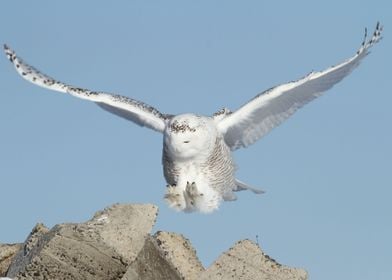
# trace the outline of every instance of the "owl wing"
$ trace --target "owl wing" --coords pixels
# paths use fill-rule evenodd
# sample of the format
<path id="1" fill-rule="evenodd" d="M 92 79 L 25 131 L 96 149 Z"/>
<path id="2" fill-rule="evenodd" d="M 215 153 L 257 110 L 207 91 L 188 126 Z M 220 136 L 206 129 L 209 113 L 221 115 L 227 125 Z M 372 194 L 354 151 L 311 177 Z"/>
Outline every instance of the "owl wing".
<path id="1" fill-rule="evenodd" d="M 228 146 L 233 150 L 251 145 L 296 112 L 300 108 L 312 100 L 320 96 L 327 90 L 331 88 L 352 72 L 360 63 L 365 56 L 369 53 L 369 49 L 381 39 L 382 26 L 378 23 L 372 37 L 368 42 L 366 39 L 366 29 L 364 41 L 355 55 L 347 60 L 337 65 L 320 72 L 313 72 L 301 79 L 274 87 L 263 92 L 235 111 L 227 113 L 224 117 L 220 118 L 217 124 L 219 131 L 221 131 Z"/>
<path id="2" fill-rule="evenodd" d="M 159 132 L 163 132 L 166 124 L 167 116 L 161 113 L 156 109 L 142 102 L 121 95 L 98 92 L 72 86 L 56 80 L 24 62 L 21 58 L 16 55 L 15 52 L 6 45 L 4 45 L 5 52 L 8 58 L 13 64 L 20 75 L 25 79 L 39 86 L 52 90 L 64 93 L 67 93 L 76 97 L 92 101 L 105 110 L 131 121 L 141 126 L 145 126 Z"/>

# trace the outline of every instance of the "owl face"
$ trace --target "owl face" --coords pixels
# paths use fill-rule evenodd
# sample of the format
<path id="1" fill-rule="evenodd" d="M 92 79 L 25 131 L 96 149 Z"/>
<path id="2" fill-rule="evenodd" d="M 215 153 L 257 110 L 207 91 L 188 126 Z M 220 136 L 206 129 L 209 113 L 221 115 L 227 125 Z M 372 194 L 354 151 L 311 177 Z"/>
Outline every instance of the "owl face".
<path id="1" fill-rule="evenodd" d="M 164 137 L 164 142 L 171 154 L 179 159 L 192 159 L 209 153 L 215 142 L 217 132 L 212 120 L 210 118 L 199 116 L 192 114 L 184 114 L 173 117 L 169 123 L 165 130 Z"/>

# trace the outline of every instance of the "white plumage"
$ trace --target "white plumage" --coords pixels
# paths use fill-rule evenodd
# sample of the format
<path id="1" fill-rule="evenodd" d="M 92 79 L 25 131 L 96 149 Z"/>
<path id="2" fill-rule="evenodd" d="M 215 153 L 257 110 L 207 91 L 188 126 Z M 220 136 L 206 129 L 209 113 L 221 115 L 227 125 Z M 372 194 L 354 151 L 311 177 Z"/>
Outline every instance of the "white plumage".
<path id="1" fill-rule="evenodd" d="M 8 46 L 4 46 L 5 53 L 20 75 L 28 81 L 48 89 L 70 94 L 76 97 L 92 101 L 105 110 L 132 121 L 141 126 L 145 126 L 163 134 L 164 143 L 162 160 L 165 178 L 168 184 L 165 199 L 171 207 L 177 210 L 188 212 L 195 211 L 210 212 L 218 208 L 222 200 L 230 201 L 236 199 L 234 192 L 247 189 L 257 193 L 262 193 L 263 191 L 253 188 L 235 178 L 235 165 L 231 155 L 231 151 L 251 145 L 277 126 L 305 104 L 321 95 L 353 71 L 368 53 L 370 48 L 381 39 L 382 26 L 378 23 L 371 39 L 367 41 L 365 31 L 365 38 L 361 46 L 355 55 L 342 63 L 319 72 L 313 72 L 301 79 L 274 87 L 260 94 L 234 112 L 224 108 L 210 117 L 193 114 L 184 114 L 175 116 L 163 114 L 156 109 L 142 102 L 123 96 L 83 89 L 62 83 L 42 73 L 33 67 L 25 63 Z"/>

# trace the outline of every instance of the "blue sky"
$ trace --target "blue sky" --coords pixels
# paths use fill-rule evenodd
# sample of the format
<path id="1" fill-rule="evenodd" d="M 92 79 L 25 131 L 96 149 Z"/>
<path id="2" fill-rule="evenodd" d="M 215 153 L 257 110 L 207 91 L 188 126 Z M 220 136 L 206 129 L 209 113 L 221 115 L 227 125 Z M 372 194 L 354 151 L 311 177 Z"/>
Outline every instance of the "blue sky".
<path id="1" fill-rule="evenodd" d="M 225 203 L 219 211 L 210 215 L 177 213 L 169 209 L 162 200 L 165 188 L 161 164 L 162 137 L 158 133 L 142 128 L 108 113 L 91 103 L 37 87 L 21 79 L 4 56 L 0 60 L 0 217 L 1 223 L 0 242 L 22 242 L 37 221 L 52 226 L 58 223 L 86 221 L 96 211 L 114 203 L 153 203 L 159 206 L 160 213 L 155 229 L 179 232 L 189 238 L 206 266 L 237 241 L 244 238 L 255 240 L 257 234 L 263 250 L 283 264 L 305 268 L 313 279 L 391 279 L 390 264 L 392 260 L 392 188 L 392 135 L 390 122 L 392 118 L 390 81 L 392 8 L 388 1 L 163 1 L 101 1 L 5 1 L 0 9 L 0 39 L 11 46 L 28 62 L 47 73 L 65 82 L 92 89 L 118 93 L 149 103 L 165 113 L 193 112 L 210 115 L 224 106 L 234 110 L 260 92 L 272 86 L 300 78 L 312 70 L 320 70 L 340 62 L 354 54 L 362 40 L 365 26 L 372 31 L 378 19 L 385 27 L 384 38 L 354 73 L 319 99 L 313 102 L 251 147 L 235 152 L 239 179 L 268 191 L 260 197 L 243 191 L 236 202 Z"/>

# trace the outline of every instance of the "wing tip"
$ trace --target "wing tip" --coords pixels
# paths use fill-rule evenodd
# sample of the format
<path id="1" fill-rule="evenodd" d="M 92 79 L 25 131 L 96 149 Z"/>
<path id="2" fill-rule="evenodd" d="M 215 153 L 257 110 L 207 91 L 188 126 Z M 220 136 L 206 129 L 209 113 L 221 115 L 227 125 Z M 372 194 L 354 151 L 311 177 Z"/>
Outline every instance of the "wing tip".
<path id="1" fill-rule="evenodd" d="M 7 44 L 3 44 L 3 48 L 6 55 L 8 59 L 12 62 L 14 62 L 15 57 L 16 57 L 15 53 Z"/>
<path id="2" fill-rule="evenodd" d="M 371 38 L 367 42 L 367 34 L 368 36 L 367 28 L 365 28 L 365 32 L 363 41 L 362 42 L 361 47 L 357 52 L 357 54 L 359 54 L 365 51 L 365 52 L 371 47 L 377 43 L 383 38 L 382 36 L 383 26 L 380 22 L 378 20 L 374 31 Z"/>

